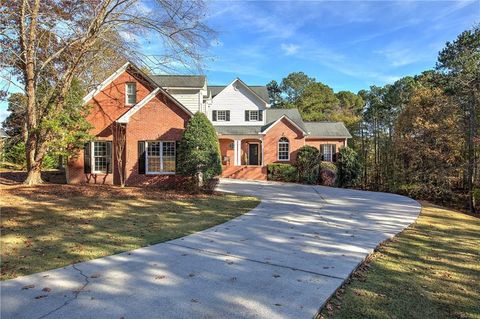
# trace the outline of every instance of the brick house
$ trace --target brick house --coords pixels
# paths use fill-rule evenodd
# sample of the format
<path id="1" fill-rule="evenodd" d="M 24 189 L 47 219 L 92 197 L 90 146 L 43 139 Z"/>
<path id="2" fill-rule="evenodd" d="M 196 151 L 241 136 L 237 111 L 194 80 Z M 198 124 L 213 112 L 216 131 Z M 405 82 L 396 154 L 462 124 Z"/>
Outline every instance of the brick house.
<path id="1" fill-rule="evenodd" d="M 146 185 L 170 182 L 180 177 L 175 174 L 176 147 L 190 118 L 195 112 L 204 112 L 212 122 L 218 134 L 222 159 L 224 177 L 254 179 L 266 179 L 266 165 L 270 163 L 294 163 L 299 147 L 309 145 L 319 148 L 325 161 L 335 161 L 337 150 L 346 145 L 350 135 L 342 122 L 304 122 L 297 109 L 270 109 L 266 86 L 249 86 L 238 78 L 225 86 L 209 86 L 204 76 L 147 75 L 132 63 L 126 63 L 84 98 L 84 102 L 91 107 L 87 119 L 93 126 L 91 134 L 95 137 L 94 141 L 86 144 L 83 150 L 69 160 L 67 167 L 67 182 L 72 183 L 86 183 L 119 184 L 119 158 L 123 169 L 126 185 Z M 119 127 L 125 129 L 119 138 Z"/>

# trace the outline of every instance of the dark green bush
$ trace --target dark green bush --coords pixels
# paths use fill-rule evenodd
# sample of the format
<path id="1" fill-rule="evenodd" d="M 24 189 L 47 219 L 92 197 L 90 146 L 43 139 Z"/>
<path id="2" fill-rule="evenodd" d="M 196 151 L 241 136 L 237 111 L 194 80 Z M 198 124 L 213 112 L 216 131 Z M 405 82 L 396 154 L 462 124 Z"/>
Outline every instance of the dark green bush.
<path id="1" fill-rule="evenodd" d="M 310 184 L 314 184 L 317 183 L 319 171 L 320 159 L 320 153 L 318 149 L 309 145 L 301 147 L 298 151 L 295 165 L 298 171 L 299 182 Z"/>
<path id="2" fill-rule="evenodd" d="M 361 168 L 357 153 L 352 149 L 348 147 L 344 147 L 340 149 L 337 161 L 336 163 L 337 167 L 337 182 L 338 186 L 343 187 L 354 186 L 358 182 L 361 172 Z"/>
<path id="3" fill-rule="evenodd" d="M 213 126 L 204 113 L 197 112 L 190 120 L 184 132 L 179 145 L 177 161 L 177 170 L 180 174 L 193 177 L 200 172 L 203 174 L 203 178 L 206 184 L 210 184 L 208 181 L 221 174 L 222 169 L 221 164 L 220 149 L 217 135 Z"/>
<path id="4" fill-rule="evenodd" d="M 285 164 L 276 163 L 272 164 L 267 164 L 268 180 L 276 181 L 291 182 L 296 182 L 298 179 L 298 172 L 295 166 L 289 164 Z"/>

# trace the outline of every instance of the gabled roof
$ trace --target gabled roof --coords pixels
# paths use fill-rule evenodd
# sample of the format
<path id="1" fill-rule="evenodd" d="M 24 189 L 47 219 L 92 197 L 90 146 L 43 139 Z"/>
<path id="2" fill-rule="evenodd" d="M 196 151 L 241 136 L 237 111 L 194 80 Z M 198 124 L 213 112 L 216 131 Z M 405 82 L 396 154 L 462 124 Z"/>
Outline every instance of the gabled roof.
<path id="1" fill-rule="evenodd" d="M 118 119 L 117 120 L 118 123 L 128 123 L 131 117 L 132 116 L 140 109 L 144 106 L 151 100 L 160 92 L 160 88 L 156 88 L 141 101 L 131 108 Z"/>
<path id="2" fill-rule="evenodd" d="M 211 94 L 212 98 L 219 94 L 222 90 L 223 91 L 226 87 L 231 85 L 237 81 L 244 85 L 247 88 L 255 95 L 264 102 L 268 104 L 269 102 L 269 98 L 268 91 L 266 86 L 251 86 L 246 84 L 241 80 L 237 77 L 235 80 L 230 83 L 230 84 L 225 86 L 209 85 L 207 88 L 209 94 Z"/>
<path id="3" fill-rule="evenodd" d="M 206 80 L 205 76 L 201 75 L 152 75 L 151 78 L 160 86 L 164 88 L 190 88 L 194 89 L 195 88 L 199 89 L 204 87 Z"/>
<path id="4" fill-rule="evenodd" d="M 189 115 L 192 117 L 193 113 L 164 89 L 157 84 L 152 78 L 131 62 L 127 62 L 109 77 L 90 92 L 83 98 L 83 102 L 86 103 L 93 98 L 93 97 L 104 89 L 121 74 L 126 71 L 130 68 L 142 77 L 151 85 L 155 88 L 156 93 L 152 95 L 153 91 L 144 99 L 131 108 L 136 108 L 135 112 L 146 104 L 146 102 L 142 104 L 140 103 L 144 102 L 147 97 L 153 98 L 157 94 L 161 92 L 169 99 L 173 102 Z M 140 107 L 136 107 L 140 104 L 142 105 Z M 128 113 L 127 111 L 124 115 Z M 122 115 L 119 119 L 123 117 Z"/>
<path id="5" fill-rule="evenodd" d="M 266 124 L 263 130 L 267 129 L 281 118 L 285 116 L 298 127 L 304 132 L 308 132 L 306 128 L 303 121 L 298 109 L 266 109 Z"/>
<path id="6" fill-rule="evenodd" d="M 313 137 L 340 138 L 350 138 L 352 137 L 343 122 L 304 122 L 305 126 L 309 133 L 308 137 L 312 138 Z"/>

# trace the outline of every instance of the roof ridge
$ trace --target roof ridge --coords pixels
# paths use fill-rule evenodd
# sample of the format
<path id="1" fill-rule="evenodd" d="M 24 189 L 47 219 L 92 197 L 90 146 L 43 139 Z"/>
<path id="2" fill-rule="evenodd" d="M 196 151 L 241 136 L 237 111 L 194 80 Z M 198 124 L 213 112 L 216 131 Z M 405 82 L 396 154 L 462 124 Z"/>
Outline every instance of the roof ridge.
<path id="1" fill-rule="evenodd" d="M 206 77 L 206 75 L 202 75 L 200 74 L 196 75 L 192 74 L 153 74 L 153 76 L 163 76 L 168 77 L 173 76 L 171 77 L 175 76 L 190 77 Z"/>

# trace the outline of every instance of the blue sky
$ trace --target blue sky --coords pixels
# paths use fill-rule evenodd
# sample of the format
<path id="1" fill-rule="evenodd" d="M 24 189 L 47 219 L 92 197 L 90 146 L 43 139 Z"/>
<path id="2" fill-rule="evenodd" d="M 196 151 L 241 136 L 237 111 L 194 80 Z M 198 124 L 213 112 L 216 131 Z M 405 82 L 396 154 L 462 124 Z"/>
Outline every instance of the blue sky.
<path id="1" fill-rule="evenodd" d="M 435 66 L 438 51 L 444 46 L 445 42 L 454 40 L 458 34 L 480 22 L 480 0 L 470 1 L 318 1 L 216 1 L 208 2 L 209 11 L 206 22 L 218 33 L 217 39 L 212 39 L 203 71 L 207 75 L 210 84 L 227 84 L 237 77 L 252 85 L 263 85 L 274 79 L 279 81 L 291 72 L 301 71 L 332 87 L 335 91 L 348 90 L 355 92 L 373 85 L 382 85 L 393 82 L 402 76 L 418 74 Z M 0 122 L 6 115 L 6 103 L 0 103 Z"/>
<path id="2" fill-rule="evenodd" d="M 229 83 L 236 76 L 250 84 L 265 84 L 274 79 L 279 81 L 291 72 L 301 71 L 332 87 L 335 91 L 348 90 L 355 92 L 373 85 L 382 85 L 393 82 L 402 76 L 413 75 L 434 67 L 438 52 L 446 42 L 454 40 L 458 34 L 480 21 L 480 0 L 456 2 L 448 1 L 371 1 L 367 2 L 353 1 L 323 1 L 289 2 L 285 1 L 245 2 L 212 2 L 209 22 L 213 28 L 219 32 L 218 42 L 213 41 L 212 55 L 216 58 L 206 66 L 206 73 L 211 84 Z"/>

